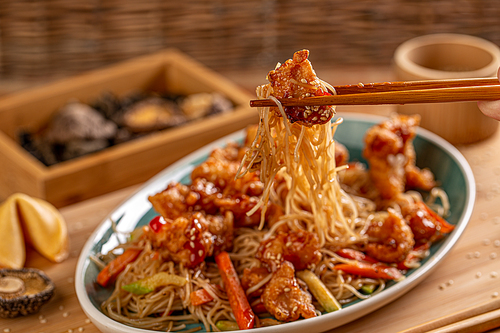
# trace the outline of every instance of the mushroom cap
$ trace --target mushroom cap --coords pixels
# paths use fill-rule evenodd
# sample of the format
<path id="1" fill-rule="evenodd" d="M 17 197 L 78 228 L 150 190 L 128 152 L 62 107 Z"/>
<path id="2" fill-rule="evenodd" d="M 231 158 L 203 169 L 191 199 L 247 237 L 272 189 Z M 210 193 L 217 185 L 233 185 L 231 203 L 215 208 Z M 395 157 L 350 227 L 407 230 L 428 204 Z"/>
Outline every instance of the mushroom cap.
<path id="1" fill-rule="evenodd" d="M 38 310 L 52 298 L 54 292 L 55 286 L 51 279 L 45 273 L 40 270 L 32 268 L 24 268 L 20 269 L 0 269 L 0 279 L 7 278 L 9 281 L 3 285 L 9 284 L 9 289 L 0 290 L 0 318 L 13 318 L 23 315 L 27 315 L 38 312 Z M 19 278 L 24 282 L 24 286 L 20 290 L 17 285 Z"/>
<path id="2" fill-rule="evenodd" d="M 97 111 L 88 105 L 77 102 L 70 102 L 61 108 L 57 114 L 52 119 L 49 125 L 46 135 L 47 139 L 51 142 L 58 143 L 65 143 L 71 140 L 77 139 L 82 140 L 107 139 L 112 138 L 115 134 L 117 130 L 117 125 L 111 121 L 108 120 Z"/>

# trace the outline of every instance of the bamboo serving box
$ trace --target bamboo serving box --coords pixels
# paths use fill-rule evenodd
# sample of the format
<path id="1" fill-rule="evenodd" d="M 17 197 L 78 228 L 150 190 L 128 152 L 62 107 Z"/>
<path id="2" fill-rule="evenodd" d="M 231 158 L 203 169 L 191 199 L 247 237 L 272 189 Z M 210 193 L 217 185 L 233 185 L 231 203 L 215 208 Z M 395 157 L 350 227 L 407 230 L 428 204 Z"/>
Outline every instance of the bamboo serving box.
<path id="1" fill-rule="evenodd" d="M 177 50 L 170 49 L 132 59 L 107 67 L 64 79 L 45 85 L 18 92 L 0 99 L 0 200 L 16 192 L 20 192 L 47 200 L 56 206 L 60 207 L 145 181 L 178 159 L 214 140 L 258 121 L 257 112 L 249 107 L 250 95 L 228 80 Z M 76 99 L 84 103 L 90 103 L 106 90 L 119 96 L 137 90 L 183 94 L 190 94 L 204 92 L 219 92 L 232 101 L 235 106 L 232 112 L 192 121 L 185 125 L 161 131 L 87 155 L 47 167 L 24 149 L 17 139 L 20 130 L 35 130 L 44 125 L 57 110 L 71 99 Z"/>

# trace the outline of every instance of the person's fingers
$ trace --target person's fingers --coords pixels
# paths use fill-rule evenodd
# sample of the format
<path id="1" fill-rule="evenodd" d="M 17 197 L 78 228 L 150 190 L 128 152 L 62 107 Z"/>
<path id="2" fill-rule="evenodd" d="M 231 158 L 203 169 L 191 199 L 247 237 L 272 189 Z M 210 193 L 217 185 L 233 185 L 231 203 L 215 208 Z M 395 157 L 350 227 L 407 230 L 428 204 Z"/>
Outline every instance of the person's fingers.
<path id="1" fill-rule="evenodd" d="M 478 106 L 482 113 L 487 116 L 493 118 L 497 120 L 500 120 L 500 100 L 496 100 L 498 101 L 478 101 Z"/>

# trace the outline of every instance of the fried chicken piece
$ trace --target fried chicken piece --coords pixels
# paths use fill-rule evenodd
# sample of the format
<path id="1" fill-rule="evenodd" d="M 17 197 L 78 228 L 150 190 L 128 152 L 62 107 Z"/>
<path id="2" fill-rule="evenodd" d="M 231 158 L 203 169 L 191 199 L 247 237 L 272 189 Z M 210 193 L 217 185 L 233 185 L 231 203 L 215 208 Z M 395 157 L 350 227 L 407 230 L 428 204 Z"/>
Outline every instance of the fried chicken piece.
<path id="1" fill-rule="evenodd" d="M 173 182 L 168 185 L 166 189 L 148 198 L 156 212 L 157 212 L 165 218 L 167 219 L 174 220 L 187 212 L 187 211 L 192 210 L 190 207 L 194 206 L 199 199 L 198 195 L 190 190 L 188 186 L 175 182 Z"/>
<path id="2" fill-rule="evenodd" d="M 416 165 L 407 164 L 405 168 L 406 174 L 406 188 L 411 189 L 416 188 L 424 190 L 429 191 L 437 185 L 434 178 L 434 174 L 428 169 L 421 169 L 415 166 Z"/>
<path id="3" fill-rule="evenodd" d="M 363 155 L 368 161 L 370 167 L 369 172 L 371 178 L 374 184 L 380 193 L 383 199 L 390 199 L 410 188 L 419 188 L 428 190 L 435 186 L 434 175 L 428 170 L 421 170 L 415 166 L 415 162 L 416 156 L 413 143 L 420 120 L 418 115 L 409 116 L 399 115 L 370 128 L 365 135 L 365 147 L 363 151 Z"/>
<path id="4" fill-rule="evenodd" d="M 335 160 L 336 166 L 339 166 L 347 164 L 349 160 L 349 152 L 347 148 L 342 144 L 338 142 L 335 142 Z"/>
<path id="5" fill-rule="evenodd" d="M 154 248 L 159 249 L 166 249 L 170 257 L 174 262 L 182 264 L 187 267 L 194 267 L 204 261 L 206 257 L 212 256 L 222 251 L 231 250 L 233 242 L 233 223 L 232 214 L 228 213 L 224 216 L 219 215 L 215 216 L 210 215 L 206 215 L 201 212 L 187 213 L 173 220 L 167 219 L 163 225 L 156 231 L 151 228 L 144 228 L 143 237 L 149 240 Z"/>
<path id="6" fill-rule="evenodd" d="M 309 54 L 309 50 L 301 50 L 294 53 L 293 58 L 287 60 L 277 68 L 268 73 L 267 78 L 272 89 L 271 95 L 279 99 L 288 98 L 302 98 L 316 96 L 331 95 L 331 92 L 324 88 L 312 67 L 311 63 L 308 59 Z M 301 107 L 295 106 L 293 107 L 284 107 L 285 113 L 288 119 L 292 123 L 297 123 L 309 127 L 316 124 L 324 124 L 330 121 L 335 113 L 334 106 L 311 106 Z M 277 115 L 282 116 L 278 108 L 272 108 Z"/>
<path id="7" fill-rule="evenodd" d="M 202 210 L 211 215 L 222 214 L 228 211 L 232 212 L 236 226 L 244 227 L 252 227 L 260 224 L 262 208 L 250 216 L 246 214 L 257 205 L 263 192 L 263 185 L 257 172 L 247 172 L 242 177 L 235 179 L 243 155 L 246 148 L 242 147 L 235 143 L 229 143 L 226 147 L 214 149 L 206 161 L 195 167 L 191 175 L 192 185 L 185 185 L 173 182 L 168 185 L 166 189 L 161 192 L 149 197 L 154 209 L 167 219 L 175 219 L 185 212 Z M 283 213 L 275 208 L 271 209 L 266 213 L 266 219 L 272 222 L 276 221 Z"/>
<path id="8" fill-rule="evenodd" d="M 431 210 L 423 201 L 405 200 L 404 196 L 395 201 L 401 208 L 401 212 L 403 216 L 407 221 L 413 233 L 414 237 L 416 243 L 421 243 L 434 242 L 442 238 L 446 234 L 452 231 L 454 227 L 436 213 Z"/>
<path id="9" fill-rule="evenodd" d="M 296 320 L 300 317 L 309 318 L 316 316 L 315 309 L 312 303 L 312 299 L 311 295 L 300 288 L 296 279 L 294 267 L 290 262 L 284 261 L 279 269 L 274 273 L 272 278 L 267 284 L 263 293 L 261 299 L 268 312 L 274 316 L 277 320 L 287 322 Z"/>
<path id="10" fill-rule="evenodd" d="M 235 179 L 237 173 L 240 166 L 241 159 L 246 148 L 240 147 L 235 143 L 229 143 L 226 147 L 214 149 L 207 159 L 195 168 L 190 176 L 193 181 L 199 178 L 205 179 L 212 183 L 226 195 L 235 194 L 244 194 L 250 196 L 258 196 L 262 194 L 263 186 L 258 173 L 246 173 L 243 177 Z"/>
<path id="11" fill-rule="evenodd" d="M 263 279 L 267 277 L 270 273 L 268 269 L 264 267 L 253 267 L 251 268 L 245 268 L 240 280 L 242 287 L 245 291 L 259 284 Z M 248 297 L 260 297 L 264 291 L 265 285 L 255 291 L 249 294 Z"/>
<path id="12" fill-rule="evenodd" d="M 369 237 L 369 243 L 365 245 L 365 252 L 370 256 L 385 263 L 396 263 L 404 260 L 412 249 L 415 243 L 412 231 L 402 216 L 393 209 L 388 208 L 389 216 L 382 221 L 373 221 L 368 228 L 366 233 Z"/>
<path id="13" fill-rule="evenodd" d="M 303 270 L 319 263 L 322 257 L 318 238 L 316 234 L 306 231 L 297 231 L 279 232 L 274 236 L 269 239 L 262 241 L 257 251 L 256 256 L 262 263 L 273 271 L 285 261 L 292 263 L 296 270 Z"/>

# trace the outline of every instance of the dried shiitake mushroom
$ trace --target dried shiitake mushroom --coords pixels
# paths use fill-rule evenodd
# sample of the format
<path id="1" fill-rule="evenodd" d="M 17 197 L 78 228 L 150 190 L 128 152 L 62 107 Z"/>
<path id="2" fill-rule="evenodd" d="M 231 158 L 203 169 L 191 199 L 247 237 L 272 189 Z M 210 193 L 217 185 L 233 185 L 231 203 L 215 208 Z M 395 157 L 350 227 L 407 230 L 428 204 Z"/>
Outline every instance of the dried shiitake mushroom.
<path id="1" fill-rule="evenodd" d="M 164 129 L 182 124 L 188 120 L 180 111 L 175 103 L 156 97 L 152 97 L 131 105 L 128 109 L 124 111 L 123 118 L 123 122 L 124 126 L 133 132 L 147 132 Z"/>
<path id="2" fill-rule="evenodd" d="M 55 287 L 54 283 L 40 270 L 31 268 L 24 268 L 22 269 L 0 269 L 0 318 L 12 318 L 24 315 L 35 313 L 45 304 L 50 300 L 53 295 Z"/>

